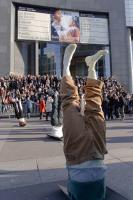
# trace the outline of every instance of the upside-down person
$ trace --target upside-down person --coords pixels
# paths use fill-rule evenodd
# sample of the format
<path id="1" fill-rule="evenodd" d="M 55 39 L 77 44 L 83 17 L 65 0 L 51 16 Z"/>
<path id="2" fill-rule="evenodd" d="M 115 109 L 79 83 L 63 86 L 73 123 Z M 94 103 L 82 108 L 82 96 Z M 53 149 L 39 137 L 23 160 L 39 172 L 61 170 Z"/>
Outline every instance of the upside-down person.
<path id="1" fill-rule="evenodd" d="M 65 51 L 63 63 L 63 78 L 61 84 L 61 92 L 63 112 L 63 125 L 64 147 L 64 153 L 66 158 L 66 162 L 68 173 L 68 188 L 69 196 L 71 200 L 104 200 L 106 191 L 105 182 L 105 175 L 106 167 L 103 162 L 104 158 L 104 154 L 107 153 L 105 141 L 105 132 L 106 132 L 104 115 L 101 107 L 102 101 L 102 90 L 103 82 L 97 79 L 95 69 L 95 65 L 98 60 L 108 52 L 106 50 L 102 50 L 98 51 L 95 55 L 86 57 L 85 61 L 88 67 L 88 78 L 86 84 L 84 88 L 85 94 L 85 103 L 84 117 L 80 111 L 80 101 L 77 88 L 75 85 L 69 70 L 70 63 L 77 46 L 76 44 L 70 44 Z"/>
<path id="2" fill-rule="evenodd" d="M 9 103 L 13 105 L 14 110 L 15 114 L 15 116 L 18 120 L 19 126 L 23 127 L 26 126 L 27 123 L 23 115 L 23 110 L 22 103 L 20 98 L 17 98 L 9 97 L 8 100 Z"/>

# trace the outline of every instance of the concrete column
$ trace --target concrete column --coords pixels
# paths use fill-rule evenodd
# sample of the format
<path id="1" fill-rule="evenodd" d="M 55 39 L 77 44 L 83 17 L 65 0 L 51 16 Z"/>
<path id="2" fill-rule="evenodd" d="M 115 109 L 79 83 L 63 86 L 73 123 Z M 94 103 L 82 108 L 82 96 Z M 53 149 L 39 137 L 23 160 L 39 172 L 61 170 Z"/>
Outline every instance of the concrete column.
<path id="1" fill-rule="evenodd" d="M 35 75 L 39 75 L 39 42 L 37 41 L 35 41 Z"/>
<path id="2" fill-rule="evenodd" d="M 131 33 L 131 29 L 128 29 L 128 34 L 129 48 L 129 92 L 132 93 L 133 93 L 133 51 L 132 42 Z"/>
<path id="3" fill-rule="evenodd" d="M 10 69 L 9 73 L 13 73 L 14 75 L 15 71 L 15 51 L 14 53 L 15 49 L 14 50 L 15 46 L 14 48 L 15 34 L 15 8 L 13 4 L 11 2 L 11 27 L 10 42 Z"/>

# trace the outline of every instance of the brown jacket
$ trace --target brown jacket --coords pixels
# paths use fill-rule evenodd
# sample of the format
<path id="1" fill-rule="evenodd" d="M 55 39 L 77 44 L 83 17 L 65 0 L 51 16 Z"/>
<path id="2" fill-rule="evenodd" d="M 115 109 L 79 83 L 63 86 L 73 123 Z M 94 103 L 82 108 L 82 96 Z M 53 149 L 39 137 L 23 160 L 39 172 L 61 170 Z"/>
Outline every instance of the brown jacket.
<path id="1" fill-rule="evenodd" d="M 106 130 L 104 117 L 101 106 L 102 100 L 101 89 L 102 91 L 103 82 L 96 80 L 92 79 L 88 79 L 86 86 L 84 87 L 86 104 L 85 111 L 85 115 L 83 116 L 80 114 L 79 99 L 77 88 L 74 84 L 73 80 L 70 76 L 66 76 L 62 79 L 61 86 L 61 92 L 63 112 L 63 124 L 64 146 L 64 152 L 66 159 L 67 164 L 70 165 L 79 164 L 86 161 L 90 160 L 99 159 L 104 159 L 104 154 L 107 153 L 105 142 L 105 134 Z"/>

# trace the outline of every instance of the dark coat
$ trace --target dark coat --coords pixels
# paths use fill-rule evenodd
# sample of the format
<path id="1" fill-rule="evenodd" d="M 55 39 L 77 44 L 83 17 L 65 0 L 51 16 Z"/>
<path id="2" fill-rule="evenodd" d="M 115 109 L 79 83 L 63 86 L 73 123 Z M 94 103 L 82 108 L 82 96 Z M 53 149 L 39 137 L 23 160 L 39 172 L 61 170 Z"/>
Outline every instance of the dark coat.
<path id="1" fill-rule="evenodd" d="M 55 96 L 54 94 L 54 100 L 52 106 L 51 121 L 51 125 L 54 126 L 61 126 L 62 125 L 63 117 L 62 109 L 61 104 L 61 100 L 60 96 L 56 94 Z"/>

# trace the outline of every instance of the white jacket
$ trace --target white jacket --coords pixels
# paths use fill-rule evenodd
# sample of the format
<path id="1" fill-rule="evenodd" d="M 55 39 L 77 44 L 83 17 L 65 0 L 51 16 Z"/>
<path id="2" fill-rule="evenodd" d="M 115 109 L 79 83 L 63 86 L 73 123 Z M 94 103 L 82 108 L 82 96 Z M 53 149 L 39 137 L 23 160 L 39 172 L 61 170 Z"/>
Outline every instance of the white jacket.
<path id="1" fill-rule="evenodd" d="M 46 112 L 51 112 L 52 110 L 52 105 L 53 101 L 52 97 L 48 97 L 46 101 Z"/>

